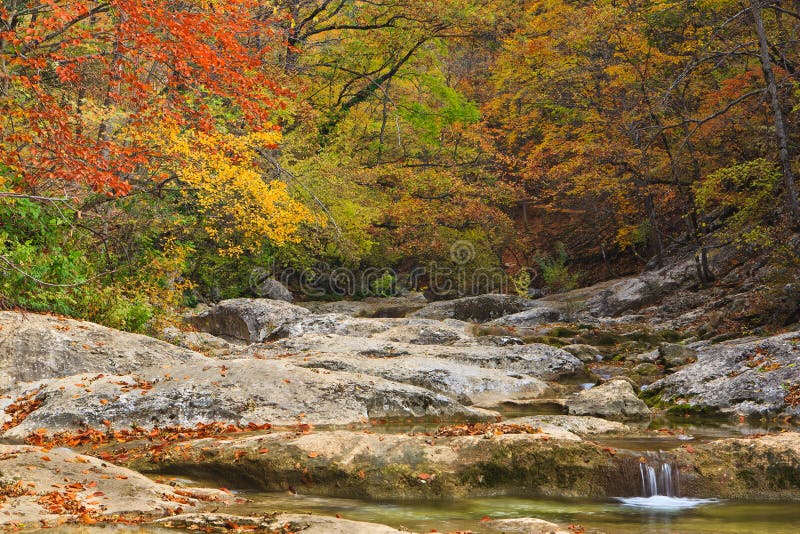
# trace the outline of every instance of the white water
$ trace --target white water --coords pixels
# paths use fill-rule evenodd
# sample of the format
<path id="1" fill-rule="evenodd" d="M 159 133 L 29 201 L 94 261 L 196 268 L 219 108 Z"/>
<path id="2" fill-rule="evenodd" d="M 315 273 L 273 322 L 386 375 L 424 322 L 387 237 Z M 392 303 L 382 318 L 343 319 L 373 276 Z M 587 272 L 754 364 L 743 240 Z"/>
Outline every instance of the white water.
<path id="1" fill-rule="evenodd" d="M 703 499 L 674 497 L 655 495 L 657 496 L 645 497 L 617 498 L 621 503 L 626 506 L 664 512 L 685 510 L 708 504 L 719 502 L 717 499 Z"/>
<path id="2" fill-rule="evenodd" d="M 623 505 L 632 507 L 663 511 L 676 511 L 693 508 L 705 504 L 719 502 L 715 499 L 701 499 L 683 498 L 676 496 L 679 492 L 679 473 L 673 469 L 671 464 L 663 462 L 654 466 L 641 462 L 639 466 L 641 480 L 642 496 L 629 498 L 618 498 Z"/>

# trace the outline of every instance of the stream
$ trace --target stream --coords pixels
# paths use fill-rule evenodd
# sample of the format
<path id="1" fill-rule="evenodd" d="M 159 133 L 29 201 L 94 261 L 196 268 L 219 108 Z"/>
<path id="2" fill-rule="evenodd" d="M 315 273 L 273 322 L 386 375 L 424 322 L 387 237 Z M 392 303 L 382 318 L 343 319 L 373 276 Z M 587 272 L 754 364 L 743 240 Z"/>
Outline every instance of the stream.
<path id="1" fill-rule="evenodd" d="M 415 532 L 499 532 L 486 530 L 485 518 L 498 519 L 533 517 L 565 525 L 582 525 L 588 533 L 603 532 L 609 534 L 692 534 L 745 533 L 794 534 L 800 531 L 800 505 L 796 502 L 748 502 L 681 498 L 679 474 L 668 464 L 640 465 L 641 493 L 638 497 L 599 500 L 588 498 L 568 499 L 501 496 L 462 499 L 445 502 L 415 501 L 375 501 L 240 489 L 234 493 L 248 501 L 218 511 L 239 515 L 259 515 L 272 512 L 309 513 L 332 516 L 338 515 L 346 519 L 383 524 Z M 699 443 L 724 438 L 777 430 L 768 425 L 734 424 L 727 421 L 692 419 L 659 419 L 637 429 L 631 436 L 597 436 L 596 441 L 604 445 L 638 451 L 651 458 L 658 458 L 658 451 L 679 447 L 687 443 Z M 54 529 L 61 534 L 97 534 L 110 531 L 130 533 L 162 534 L 174 531 L 149 527 L 70 527 Z M 376 433 L 431 432 L 437 424 L 410 424 L 379 424 L 371 427 Z M 186 482 L 191 484 L 214 486 L 213 482 Z"/>
<path id="2" fill-rule="evenodd" d="M 800 505 L 795 502 L 720 502 L 704 504 L 693 508 L 664 509 L 629 506 L 617 501 L 598 501 L 579 499 L 531 499 L 504 497 L 465 499 L 449 503 L 411 502 L 372 502 L 350 499 L 314 497 L 281 493 L 241 493 L 254 502 L 235 506 L 225 512 L 255 515 L 273 511 L 304 512 L 326 515 L 338 514 L 347 519 L 374 522 L 418 532 L 431 532 L 432 528 L 442 533 L 470 530 L 476 533 L 485 532 L 481 519 L 488 516 L 493 519 L 535 517 L 563 524 L 578 524 L 584 526 L 587 532 L 604 532 L 608 534 L 751 534 L 795 534 L 800 531 Z M 141 527 L 63 527 L 59 529 L 40 531 L 44 533 L 78 534 L 82 533 L 93 534 L 112 531 L 149 534 L 175 532 L 171 530 Z"/>

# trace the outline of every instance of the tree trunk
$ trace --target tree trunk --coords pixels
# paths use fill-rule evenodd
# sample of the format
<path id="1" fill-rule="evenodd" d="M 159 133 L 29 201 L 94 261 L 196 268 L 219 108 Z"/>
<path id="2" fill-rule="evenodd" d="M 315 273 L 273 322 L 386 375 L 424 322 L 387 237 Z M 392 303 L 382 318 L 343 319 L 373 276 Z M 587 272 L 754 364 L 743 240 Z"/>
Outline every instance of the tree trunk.
<path id="1" fill-rule="evenodd" d="M 761 12 L 761 0 L 750 0 L 750 7 L 759 43 L 761 65 L 766 83 L 773 111 L 773 117 L 776 139 L 779 151 L 779 157 L 782 167 L 786 191 L 786 202 L 793 226 L 800 226 L 800 209 L 791 163 L 788 139 L 779 98 L 775 76 L 769 54 L 769 47 Z"/>

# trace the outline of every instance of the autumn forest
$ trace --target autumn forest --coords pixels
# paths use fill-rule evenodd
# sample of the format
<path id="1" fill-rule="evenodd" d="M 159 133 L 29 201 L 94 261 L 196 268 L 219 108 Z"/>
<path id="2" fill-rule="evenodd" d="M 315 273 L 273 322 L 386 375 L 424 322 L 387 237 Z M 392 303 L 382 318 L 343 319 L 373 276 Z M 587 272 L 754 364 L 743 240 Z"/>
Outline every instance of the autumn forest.
<path id="1" fill-rule="evenodd" d="M 277 271 L 322 266 L 358 269 L 390 267 L 401 273 L 426 262 L 451 263 L 452 242 L 466 241 L 473 245 L 474 267 L 503 269 L 522 290 L 537 286 L 556 291 L 640 271 L 648 262 L 662 264 L 672 246 L 702 251 L 721 242 L 794 265 L 796 255 L 782 245 L 800 220 L 795 179 L 798 149 L 797 81 L 800 16 L 796 2 L 764 1 L 360 1 L 114 1 L 4 0 L 0 6 L 0 291 L 3 306 L 61 313 L 138 331 L 189 303 L 249 295 L 252 268 L 267 265 Z"/>
<path id="2" fill-rule="evenodd" d="M 194 532 L 272 534 L 399 534 L 412 532 L 570 534 L 797 534 L 800 526 L 800 0 L 0 0 L 0 531 L 70 534 Z"/>

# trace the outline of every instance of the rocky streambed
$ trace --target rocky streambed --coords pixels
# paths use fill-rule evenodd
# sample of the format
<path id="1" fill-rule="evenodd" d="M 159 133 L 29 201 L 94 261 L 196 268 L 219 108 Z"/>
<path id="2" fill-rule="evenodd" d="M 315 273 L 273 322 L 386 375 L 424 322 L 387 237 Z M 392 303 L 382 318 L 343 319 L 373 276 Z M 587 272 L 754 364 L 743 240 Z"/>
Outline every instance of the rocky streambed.
<path id="1" fill-rule="evenodd" d="M 800 405 L 799 333 L 715 342 L 686 338 L 686 333 L 641 318 L 607 317 L 597 311 L 631 292 L 628 281 L 613 300 L 608 294 L 582 312 L 569 302 L 490 295 L 429 304 L 413 297 L 367 302 L 296 305 L 268 299 L 235 299 L 189 317 L 184 327 L 167 329 L 160 340 L 60 317 L 0 311 L 0 440 L 0 525 L 31 529 L 62 524 L 145 524 L 153 531 L 164 528 L 282 532 L 393 532 L 401 528 L 423 531 L 441 527 L 478 532 L 544 532 L 589 529 L 621 533 L 638 524 L 615 498 L 642 496 L 645 473 L 670 473 L 669 498 L 724 499 L 727 504 L 771 501 L 778 510 L 800 499 L 800 436 L 793 425 Z M 596 517 L 544 504 L 560 502 L 612 508 Z M 450 521 L 428 510 L 437 502 L 454 516 Z M 625 518 L 619 525 L 605 520 L 617 514 Z M 360 508 L 376 510 L 372 516 L 352 512 Z M 389 510 L 408 511 L 394 518 Z"/>

